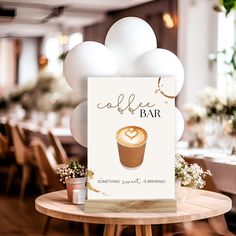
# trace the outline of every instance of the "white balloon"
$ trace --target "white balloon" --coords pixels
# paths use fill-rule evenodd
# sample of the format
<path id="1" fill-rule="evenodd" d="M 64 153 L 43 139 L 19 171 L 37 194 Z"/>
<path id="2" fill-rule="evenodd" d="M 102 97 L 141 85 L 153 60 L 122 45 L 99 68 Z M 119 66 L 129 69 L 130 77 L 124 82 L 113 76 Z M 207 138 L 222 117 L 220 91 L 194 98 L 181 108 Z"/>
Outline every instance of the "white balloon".
<path id="1" fill-rule="evenodd" d="M 114 23 L 107 33 L 105 41 L 105 45 L 112 51 L 116 58 L 118 64 L 117 73 L 122 76 L 132 76 L 136 75 L 135 70 L 134 62 L 137 58 L 139 56 L 148 51 L 157 47 L 157 42 L 155 34 L 153 30 L 149 24 L 145 21 L 139 18 L 135 17 L 126 17 L 121 19 Z"/>
<path id="2" fill-rule="evenodd" d="M 70 118 L 70 127 L 72 135 L 77 142 L 82 145 L 82 146 L 87 147 L 87 101 L 83 101 L 85 102 L 80 103 L 73 111 Z"/>
<path id="3" fill-rule="evenodd" d="M 64 73 L 67 81 L 73 90 L 74 89 L 78 94 L 80 100 L 85 100 L 87 97 L 87 77 L 92 76 L 114 76 L 116 73 L 116 61 L 114 56 L 110 50 L 102 44 L 95 42 L 91 41 L 87 41 L 78 45 L 71 50 L 69 52 L 66 57 L 64 65 Z"/>
<path id="4" fill-rule="evenodd" d="M 149 51 L 145 53 L 138 58 L 136 62 L 136 70 L 138 75 L 141 76 L 171 76 L 175 78 L 175 87 L 176 87 L 174 96 L 178 96 L 176 95 L 181 91 L 184 81 L 184 71 L 183 66 L 181 62 L 175 54 L 165 49 L 158 48 Z"/>
<path id="5" fill-rule="evenodd" d="M 176 144 L 179 141 L 183 134 L 184 130 L 184 120 L 182 115 L 180 111 L 175 107 L 175 111 L 176 125 Z"/>

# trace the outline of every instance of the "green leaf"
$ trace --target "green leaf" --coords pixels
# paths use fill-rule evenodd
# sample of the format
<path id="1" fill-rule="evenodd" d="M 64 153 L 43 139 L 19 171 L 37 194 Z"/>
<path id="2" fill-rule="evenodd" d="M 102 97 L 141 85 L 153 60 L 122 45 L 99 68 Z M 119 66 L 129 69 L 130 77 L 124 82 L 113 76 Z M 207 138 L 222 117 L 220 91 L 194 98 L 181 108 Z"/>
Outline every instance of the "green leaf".
<path id="1" fill-rule="evenodd" d="M 236 6 L 236 0 L 223 0 L 223 5 L 226 10 L 226 15 L 228 15 L 231 10 Z"/>

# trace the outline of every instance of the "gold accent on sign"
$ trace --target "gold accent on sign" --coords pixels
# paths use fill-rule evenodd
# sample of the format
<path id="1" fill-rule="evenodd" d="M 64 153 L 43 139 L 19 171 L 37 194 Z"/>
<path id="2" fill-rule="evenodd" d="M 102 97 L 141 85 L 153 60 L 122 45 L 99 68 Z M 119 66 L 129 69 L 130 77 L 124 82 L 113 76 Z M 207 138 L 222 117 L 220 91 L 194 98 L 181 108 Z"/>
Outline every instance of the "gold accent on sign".
<path id="1" fill-rule="evenodd" d="M 165 94 L 161 89 L 161 83 L 160 85 L 162 77 L 159 77 L 158 79 L 157 90 L 156 88 L 155 93 L 161 92 L 160 93 L 167 98 L 172 99 L 173 99 L 177 96 L 173 96 Z"/>

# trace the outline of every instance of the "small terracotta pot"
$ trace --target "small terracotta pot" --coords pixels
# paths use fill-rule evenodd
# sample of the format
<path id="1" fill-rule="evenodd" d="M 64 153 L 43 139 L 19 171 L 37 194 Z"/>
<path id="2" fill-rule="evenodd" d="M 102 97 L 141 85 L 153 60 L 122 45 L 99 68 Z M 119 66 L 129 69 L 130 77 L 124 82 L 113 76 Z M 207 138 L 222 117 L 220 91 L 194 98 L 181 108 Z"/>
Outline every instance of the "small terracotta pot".
<path id="1" fill-rule="evenodd" d="M 67 189 L 68 201 L 72 202 L 73 200 L 73 190 L 76 189 L 84 189 L 85 187 L 86 181 L 86 177 L 81 177 L 83 178 L 73 178 L 67 179 L 65 180 Z"/>

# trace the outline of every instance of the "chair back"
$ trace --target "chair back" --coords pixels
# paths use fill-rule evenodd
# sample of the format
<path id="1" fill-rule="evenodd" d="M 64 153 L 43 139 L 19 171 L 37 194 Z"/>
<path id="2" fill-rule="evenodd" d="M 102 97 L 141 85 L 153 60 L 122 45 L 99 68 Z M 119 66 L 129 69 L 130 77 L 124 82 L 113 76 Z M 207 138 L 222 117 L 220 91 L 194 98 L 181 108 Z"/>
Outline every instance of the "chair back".
<path id="1" fill-rule="evenodd" d="M 6 135 L 5 123 L 3 123 L 0 119 L 0 132 L 3 136 L 7 136 Z"/>
<path id="2" fill-rule="evenodd" d="M 8 139 L 9 146 L 13 146 L 12 133 L 11 135 L 12 130 L 11 132 L 11 126 L 7 121 L 4 125 L 5 127 L 6 135 Z"/>
<path id="3" fill-rule="evenodd" d="M 24 128 L 20 126 L 17 126 L 18 131 L 21 137 L 21 138 L 23 141 L 25 145 L 29 145 L 30 143 L 30 141 L 26 134 L 26 132 Z"/>
<path id="4" fill-rule="evenodd" d="M 30 148 L 25 145 L 24 141 L 21 136 L 17 126 L 11 126 L 11 132 L 14 148 L 15 152 L 16 162 L 21 165 L 23 165 L 27 163 L 32 161 L 28 158 L 32 158 L 32 154 Z"/>
<path id="5" fill-rule="evenodd" d="M 62 185 L 59 181 L 59 179 L 56 173 L 57 164 L 55 159 L 53 155 L 50 151 L 51 150 L 47 150 L 44 144 L 39 138 L 35 138 L 31 143 L 36 160 L 39 172 L 39 173 L 43 186 L 46 187 L 51 190 L 56 190 L 63 189 Z"/>
<path id="6" fill-rule="evenodd" d="M 55 158 L 58 164 L 68 163 L 66 162 L 68 162 L 68 158 L 66 153 L 61 143 L 61 142 L 57 136 L 53 135 L 51 131 L 49 131 L 48 136 L 49 139 L 54 149 L 55 153 Z"/>
<path id="7" fill-rule="evenodd" d="M 0 154 L 4 157 L 6 157 L 9 152 L 9 149 L 8 140 L 6 136 L 3 136 L 0 132 Z"/>

